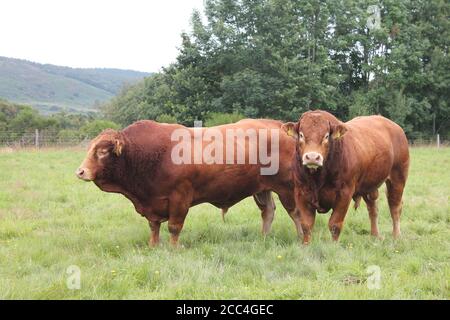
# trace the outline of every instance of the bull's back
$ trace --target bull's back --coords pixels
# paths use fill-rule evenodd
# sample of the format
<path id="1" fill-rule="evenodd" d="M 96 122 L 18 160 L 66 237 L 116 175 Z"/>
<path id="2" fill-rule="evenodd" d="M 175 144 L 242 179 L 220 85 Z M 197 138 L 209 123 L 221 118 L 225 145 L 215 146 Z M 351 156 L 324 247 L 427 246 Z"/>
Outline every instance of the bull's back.
<path id="1" fill-rule="evenodd" d="M 193 191 L 193 204 L 209 202 L 219 206 L 230 206 L 245 198 L 263 190 L 272 189 L 281 179 L 283 183 L 290 183 L 290 162 L 283 162 L 283 158 L 290 159 L 295 147 L 294 140 L 286 135 L 281 129 L 281 121 L 261 119 L 245 119 L 235 123 L 206 128 L 190 128 L 177 125 L 166 125 L 155 123 L 145 123 L 146 127 L 151 126 L 154 136 L 156 131 L 160 131 L 158 139 L 151 139 L 148 129 L 146 139 L 155 143 L 167 145 L 165 156 L 161 162 L 158 176 L 154 181 L 160 181 L 158 190 L 162 196 L 183 183 L 190 185 Z M 257 163 L 249 163 L 249 157 L 259 155 L 259 139 L 254 140 L 245 135 L 245 144 L 240 143 L 241 150 L 245 152 L 245 163 L 238 163 L 236 142 L 238 138 L 227 142 L 227 130 L 235 133 L 239 130 L 246 132 L 251 129 L 257 134 L 263 130 L 267 130 L 267 146 L 270 150 L 271 142 L 271 130 L 278 130 L 280 156 L 279 157 L 279 174 L 272 176 L 262 176 L 259 156 L 257 156 Z M 210 134 L 214 132 L 219 132 L 223 142 L 222 159 L 218 164 L 214 162 L 215 157 L 209 158 L 211 150 L 205 150 L 213 141 L 206 141 L 202 138 L 208 130 Z M 191 164 L 175 164 L 172 160 L 172 149 L 184 143 L 185 150 L 191 149 Z M 175 129 L 183 129 L 189 132 L 190 140 L 172 140 L 170 136 Z M 227 163 L 227 148 L 234 148 L 235 156 L 232 163 Z M 195 163 L 194 158 L 195 152 L 201 159 L 200 163 Z M 252 149 L 248 144 L 252 143 Z M 202 147 L 198 151 L 198 146 Z M 226 145 L 230 143 L 234 145 Z"/>
<path id="2" fill-rule="evenodd" d="M 220 164 L 199 164 L 195 166 L 195 171 L 197 178 L 193 181 L 197 196 L 194 202 L 210 202 L 219 206 L 230 206 L 249 196 L 266 189 L 272 189 L 279 180 L 286 180 L 290 181 L 290 176 L 287 172 L 291 170 L 282 163 L 282 155 L 280 155 L 278 161 L 280 166 L 277 175 L 265 176 L 261 175 L 261 165 L 259 157 L 260 153 L 260 145 L 259 140 L 263 137 L 267 137 L 266 147 L 269 151 L 272 145 L 271 136 L 271 130 L 278 130 L 278 134 L 276 144 L 279 144 L 279 152 L 282 153 L 290 150 L 294 151 L 294 145 L 293 140 L 282 132 L 281 128 L 282 122 L 274 120 L 264 119 L 243 119 L 236 123 L 223 125 L 206 129 L 216 129 L 221 131 L 224 139 L 224 148 L 223 153 L 225 162 L 226 148 L 231 148 L 227 143 L 233 142 L 233 147 L 236 147 L 235 152 L 239 152 L 236 146 L 238 139 L 231 141 L 226 141 L 227 129 L 237 133 L 237 130 L 242 130 L 246 133 L 248 129 L 259 135 L 258 139 L 254 140 L 246 136 L 245 144 L 240 144 L 240 151 L 245 153 L 245 163 L 237 163 L 237 158 L 234 159 L 234 163 L 228 164 L 224 163 Z M 257 154 L 257 163 L 250 163 L 249 159 Z M 260 135 L 265 130 L 266 134 Z"/>
<path id="3" fill-rule="evenodd" d="M 360 177 L 363 188 L 378 184 L 385 180 L 395 168 L 404 168 L 407 170 L 409 159 L 408 141 L 402 128 L 392 121 L 381 116 L 367 116 L 356 118 L 346 123 L 350 137 L 349 141 L 351 146 L 346 148 L 350 149 L 358 160 L 358 166 Z"/>
<path id="4" fill-rule="evenodd" d="M 355 118 L 347 122 L 346 124 L 350 129 L 353 136 L 360 142 L 369 149 L 381 149 L 384 151 L 391 151 L 396 156 L 400 156 L 403 154 L 408 153 L 408 142 L 405 134 L 402 128 L 394 122 L 382 116 L 365 116 Z"/>

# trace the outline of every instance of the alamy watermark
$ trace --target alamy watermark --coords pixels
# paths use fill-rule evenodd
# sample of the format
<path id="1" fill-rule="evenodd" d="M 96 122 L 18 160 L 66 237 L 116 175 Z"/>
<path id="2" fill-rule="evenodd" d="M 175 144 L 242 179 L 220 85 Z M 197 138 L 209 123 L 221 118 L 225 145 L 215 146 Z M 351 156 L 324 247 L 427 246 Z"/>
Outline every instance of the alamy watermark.
<path id="1" fill-rule="evenodd" d="M 369 30 L 373 30 L 380 29 L 381 27 L 381 11 L 379 6 L 377 5 L 371 5 L 367 8 L 367 12 L 369 15 L 366 22 L 366 25 Z"/>
<path id="2" fill-rule="evenodd" d="M 233 127 L 222 129 L 216 127 L 208 128 L 201 128 L 201 121 L 196 121 L 194 128 L 180 128 L 173 131 L 171 137 L 171 141 L 177 142 L 171 152 L 171 158 L 174 164 L 239 164 L 260 165 L 260 171 L 261 175 L 273 175 L 277 173 L 279 169 L 279 138 L 280 134 L 279 129 L 271 129 L 261 128 L 257 129 L 251 128 L 246 129 Z"/>
<path id="3" fill-rule="evenodd" d="M 371 265 L 367 267 L 366 272 L 369 275 L 367 279 L 367 286 L 369 290 L 376 290 L 381 288 L 381 268 L 377 265 Z"/>
<path id="4" fill-rule="evenodd" d="M 66 273 L 68 276 L 66 280 L 66 285 L 69 290 L 77 290 L 81 289 L 81 270 L 78 266 L 74 265 L 70 265 L 66 270 Z"/>

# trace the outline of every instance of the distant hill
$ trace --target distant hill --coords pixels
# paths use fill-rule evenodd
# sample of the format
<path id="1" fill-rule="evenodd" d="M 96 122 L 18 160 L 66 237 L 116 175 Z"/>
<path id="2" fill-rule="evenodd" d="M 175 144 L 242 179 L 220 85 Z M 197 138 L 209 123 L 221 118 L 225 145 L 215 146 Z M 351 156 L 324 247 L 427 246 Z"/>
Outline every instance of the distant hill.
<path id="1" fill-rule="evenodd" d="M 151 74 L 129 70 L 101 68 L 76 68 L 64 67 L 46 64 L 41 64 L 19 59 L 0 57 L 0 97 L 13 102 L 30 104 L 45 114 L 57 112 L 63 110 L 70 112 L 83 112 L 94 111 L 96 105 L 105 101 L 117 94 L 124 85 L 133 83 Z"/>

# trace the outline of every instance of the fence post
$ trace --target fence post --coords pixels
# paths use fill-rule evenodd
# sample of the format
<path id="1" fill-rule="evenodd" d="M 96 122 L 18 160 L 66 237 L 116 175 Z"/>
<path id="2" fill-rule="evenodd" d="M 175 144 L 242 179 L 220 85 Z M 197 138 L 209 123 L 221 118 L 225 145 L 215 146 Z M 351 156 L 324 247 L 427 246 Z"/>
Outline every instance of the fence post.
<path id="1" fill-rule="evenodd" d="M 437 134 L 437 148 L 440 148 L 440 136 L 441 135 Z"/>
<path id="2" fill-rule="evenodd" d="M 39 148 L 39 130 L 37 129 L 35 129 L 35 147 L 38 148 Z"/>

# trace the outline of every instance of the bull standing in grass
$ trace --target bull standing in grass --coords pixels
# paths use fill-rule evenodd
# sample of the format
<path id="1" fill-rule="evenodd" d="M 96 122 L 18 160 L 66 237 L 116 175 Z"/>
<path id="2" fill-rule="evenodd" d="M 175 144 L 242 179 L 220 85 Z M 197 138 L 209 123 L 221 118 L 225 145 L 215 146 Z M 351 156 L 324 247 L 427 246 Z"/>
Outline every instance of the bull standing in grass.
<path id="1" fill-rule="evenodd" d="M 86 158 L 76 171 L 78 178 L 88 181 L 92 181 L 103 191 L 123 194 L 134 204 L 136 211 L 148 219 L 152 233 L 149 242 L 152 247 L 159 243 L 160 224 L 167 221 L 172 245 L 176 245 L 189 208 L 198 204 L 208 202 L 220 208 L 225 212 L 230 207 L 248 196 L 254 196 L 256 202 L 261 211 L 263 221 L 262 230 L 265 235 L 269 232 L 274 215 L 275 204 L 271 195 L 271 190 L 278 194 L 281 202 L 295 223 L 297 234 L 301 235 L 300 218 L 295 208 L 291 167 L 289 162 L 280 161 L 278 171 L 271 175 L 260 175 L 264 165 L 259 162 L 254 164 L 204 163 L 176 164 L 171 153 L 180 144 L 172 140 L 172 134 L 178 130 L 189 133 L 187 141 L 192 147 L 192 155 L 203 152 L 208 146 L 204 146 L 197 150 L 195 140 L 196 133 L 201 133 L 208 128 L 189 128 L 174 124 L 161 124 L 153 121 L 143 120 L 135 123 L 120 131 L 108 130 L 103 132 L 91 142 Z M 211 128 L 226 136 L 226 130 L 265 130 L 279 132 L 279 159 L 291 159 L 295 151 L 295 142 L 281 130 L 282 123 L 274 120 L 249 120 Z M 241 155 L 245 160 L 251 158 L 253 150 L 261 150 L 262 145 L 266 146 L 272 155 L 278 153 L 270 147 L 274 141 L 269 138 L 263 143 L 258 135 L 258 141 L 248 138 L 239 144 L 244 150 L 242 155 L 236 150 L 234 157 Z"/>
<path id="2" fill-rule="evenodd" d="M 408 174 L 409 158 L 408 141 L 401 127 L 389 120 L 381 116 L 358 117 L 346 123 L 340 121 L 330 113 L 318 110 L 304 113 L 297 123 L 287 123 L 282 126 L 288 134 L 296 139 L 296 150 L 293 161 L 296 205 L 300 212 L 304 244 L 311 242 L 311 233 L 315 220 L 316 212 L 325 213 L 332 209 L 329 225 L 333 240 L 337 241 L 342 230 L 344 219 L 352 199 L 358 204 L 362 196 L 367 205 L 371 224 L 371 235 L 379 237 L 377 222 L 377 207 L 378 189 L 385 181 L 387 189 L 387 197 L 393 224 L 393 235 L 396 239 L 400 234 L 400 218 L 402 207 L 402 196 Z"/>

